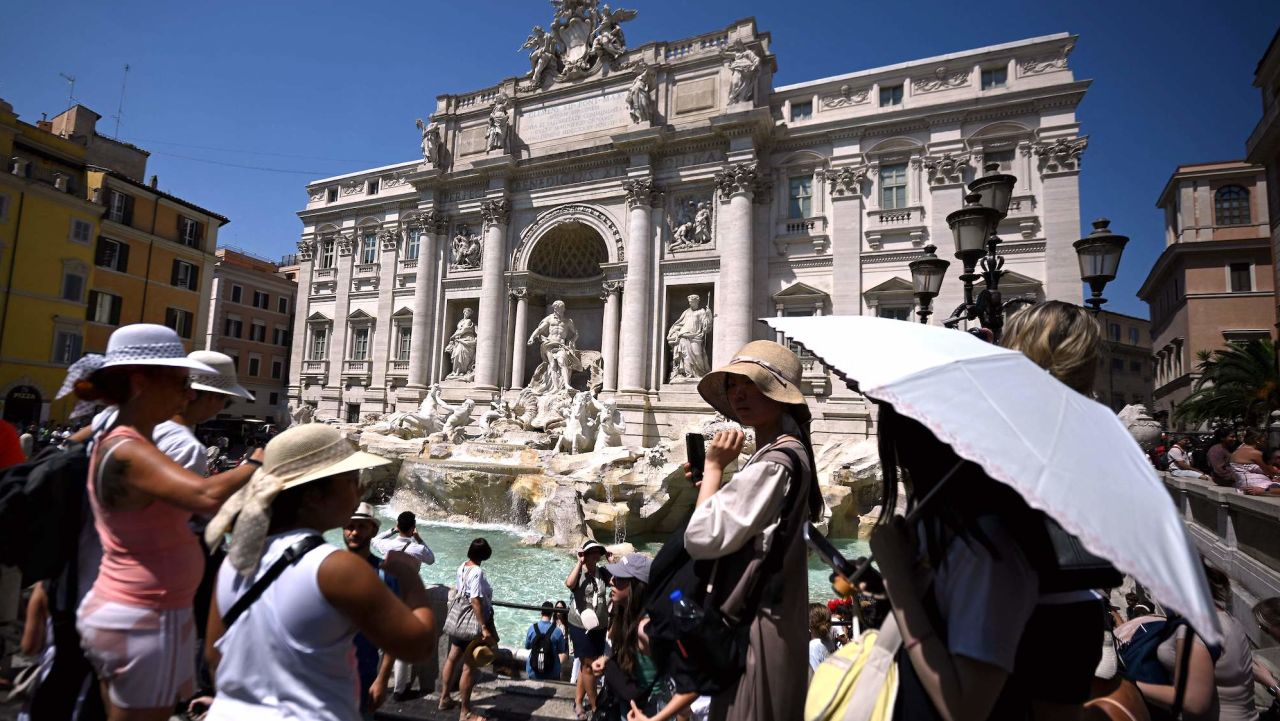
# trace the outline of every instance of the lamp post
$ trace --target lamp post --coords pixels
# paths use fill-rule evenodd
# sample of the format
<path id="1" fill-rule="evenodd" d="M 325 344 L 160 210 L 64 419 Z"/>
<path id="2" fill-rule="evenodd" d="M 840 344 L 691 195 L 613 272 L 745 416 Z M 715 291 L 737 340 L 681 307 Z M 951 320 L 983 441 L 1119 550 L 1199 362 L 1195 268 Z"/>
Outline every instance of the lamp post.
<path id="1" fill-rule="evenodd" d="M 913 292 L 919 304 L 918 314 L 921 323 L 927 323 L 932 312 L 931 307 L 932 301 L 938 294 L 947 269 L 950 264 L 947 260 L 938 258 L 935 254 L 936 246 L 928 244 L 924 249 L 925 255 L 909 263 L 913 286 Z"/>
<path id="2" fill-rule="evenodd" d="M 1101 218 L 1092 222 L 1094 230 L 1087 236 L 1072 243 L 1078 255 L 1081 280 L 1090 286 L 1092 296 L 1085 300 L 1096 315 L 1106 301 L 1102 294 L 1106 284 L 1115 279 L 1123 249 L 1130 238 L 1112 233 L 1109 229 L 1109 219 Z"/>

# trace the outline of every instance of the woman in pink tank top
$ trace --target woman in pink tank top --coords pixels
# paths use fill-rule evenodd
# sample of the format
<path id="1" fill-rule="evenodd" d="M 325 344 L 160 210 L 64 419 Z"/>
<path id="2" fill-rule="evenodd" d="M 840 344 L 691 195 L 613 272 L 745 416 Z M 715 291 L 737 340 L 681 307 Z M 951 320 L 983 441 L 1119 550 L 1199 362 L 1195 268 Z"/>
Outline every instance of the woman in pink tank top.
<path id="1" fill-rule="evenodd" d="M 183 409 L 190 397 L 188 372 L 213 372 L 212 368 L 187 358 L 177 333 L 162 325 L 138 324 L 123 327 L 111 334 L 103 366 L 74 389 L 82 400 L 113 403 L 119 411 L 114 425 L 95 439 L 87 488 L 103 552 L 98 578 L 79 608 L 77 622 L 85 652 L 103 684 L 104 696 L 112 721 L 144 721 L 168 719 L 177 701 L 191 694 L 196 655 L 192 602 L 204 568 L 201 546 L 187 524 L 193 513 L 212 514 L 251 477 L 255 466 L 247 463 L 242 471 L 206 479 L 171 460 L 151 442 L 155 426 Z"/>

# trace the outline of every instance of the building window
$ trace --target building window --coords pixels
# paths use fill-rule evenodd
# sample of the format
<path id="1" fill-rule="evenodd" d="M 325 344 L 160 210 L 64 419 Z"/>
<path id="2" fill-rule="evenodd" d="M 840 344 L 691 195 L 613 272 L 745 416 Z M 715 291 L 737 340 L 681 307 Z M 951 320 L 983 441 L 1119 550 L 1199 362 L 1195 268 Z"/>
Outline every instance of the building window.
<path id="1" fill-rule="evenodd" d="M 199 269 L 193 264 L 183 261 L 174 259 L 171 274 L 171 285 L 194 291 L 199 289 Z"/>
<path id="2" fill-rule="evenodd" d="M 1006 87 L 1007 83 L 1007 66 L 994 67 L 996 68 L 983 69 L 981 73 L 981 89 L 984 90 Z"/>
<path id="3" fill-rule="evenodd" d="M 334 267 L 334 257 L 335 245 L 333 240 L 326 240 L 321 242 L 321 252 L 318 266 L 322 269 L 330 269 Z"/>
<path id="4" fill-rule="evenodd" d="M 1136 374 L 1140 374 L 1142 371 L 1142 363 L 1139 361 L 1130 361 L 1129 366 L 1129 371 Z"/>
<path id="5" fill-rule="evenodd" d="M 882 166 L 879 173 L 881 182 L 881 208 L 886 209 L 895 209 L 907 207 L 907 165 L 906 163 Z"/>
<path id="6" fill-rule="evenodd" d="M 327 359 L 328 333 L 328 329 L 323 327 L 317 327 L 312 330 L 312 342 L 310 348 L 310 360 L 322 361 Z"/>
<path id="7" fill-rule="evenodd" d="M 1011 149 L 1009 150 L 984 151 L 983 156 L 983 164 L 994 163 L 998 163 L 1000 172 L 1009 172 L 1013 170 L 1013 166 L 1015 155 L 1015 151 Z"/>
<path id="8" fill-rule="evenodd" d="M 380 181 L 377 179 L 370 179 L 367 184 L 367 195 L 377 195 L 379 191 L 380 187 Z"/>
<path id="9" fill-rule="evenodd" d="M 326 202 L 331 203 L 336 202 L 338 198 L 338 189 L 335 187 L 331 187 L 326 190 Z"/>
<path id="10" fill-rule="evenodd" d="M 283 362 L 280 360 L 273 360 L 271 371 L 271 379 L 281 379 L 283 374 Z"/>
<path id="11" fill-rule="evenodd" d="M 879 93 L 879 103 L 880 107 L 886 107 L 902 105 L 904 88 L 902 84 L 891 86 L 881 87 Z"/>
<path id="12" fill-rule="evenodd" d="M 60 299 L 78 303 L 83 300 L 83 296 L 85 284 L 85 275 L 79 269 L 73 268 L 64 268 L 60 294 Z"/>
<path id="13" fill-rule="evenodd" d="M 273 343 L 276 345 L 283 346 L 288 345 L 288 333 L 287 329 L 276 327 L 273 334 Z"/>
<path id="14" fill-rule="evenodd" d="M 812 202 L 812 176 L 801 176 L 789 178 L 789 203 L 788 218 L 806 218 L 811 216 Z"/>
<path id="15" fill-rule="evenodd" d="M 231 302 L 239 304 L 242 303 L 243 289 L 240 285 L 233 285 L 231 291 Z"/>
<path id="16" fill-rule="evenodd" d="M 99 238 L 95 251 L 95 265 L 126 273 L 128 268 L 129 245 L 123 242 L 104 238 Z"/>
<path id="17" fill-rule="evenodd" d="M 277 312 L 284 314 L 288 313 L 289 302 L 287 296 L 279 296 L 277 304 Z"/>
<path id="18" fill-rule="evenodd" d="M 1139 345 L 1140 341 L 1140 332 L 1138 328 L 1132 327 L 1129 330 L 1129 340 L 1130 344 L 1135 345 Z"/>
<path id="19" fill-rule="evenodd" d="M 1215 196 L 1215 221 L 1217 225 L 1246 225 L 1250 223 L 1249 192 L 1243 186 L 1229 185 L 1217 189 Z"/>
<path id="20" fill-rule="evenodd" d="M 122 297 L 99 291 L 90 291 L 86 319 L 92 322 L 107 324 L 115 326 L 119 324 L 122 306 Z"/>
<path id="21" fill-rule="evenodd" d="M 254 291 L 253 302 L 253 306 L 264 310 L 269 308 L 269 294 L 261 291 Z"/>
<path id="22" fill-rule="evenodd" d="M 200 247 L 203 234 L 203 225 L 193 219 L 182 216 L 178 217 L 178 229 L 180 242 L 190 247 L 196 248 Z"/>
<path id="23" fill-rule="evenodd" d="M 258 377 L 260 372 L 261 359 L 250 355 L 247 375 L 251 377 Z"/>
<path id="24" fill-rule="evenodd" d="M 108 219 L 115 222 L 127 225 L 131 224 L 132 220 L 134 201 L 132 197 L 121 192 L 112 190 L 110 193 L 108 207 Z"/>
<path id="25" fill-rule="evenodd" d="M 254 342 L 260 342 L 265 343 L 266 335 L 266 325 L 255 321 L 251 325 L 250 340 Z"/>
<path id="26" fill-rule="evenodd" d="M 397 360 L 405 361 L 410 359 L 412 340 L 412 333 L 411 326 L 403 325 L 399 329 L 399 334 L 397 352 Z"/>
<path id="27" fill-rule="evenodd" d="M 273 406 L 277 406 L 279 403 L 279 396 L 278 392 L 274 392 L 269 394 L 269 405 Z"/>
<path id="28" fill-rule="evenodd" d="M 1233 263 L 1229 264 L 1230 286 L 1231 292 L 1250 292 L 1253 290 L 1252 283 L 1252 268 L 1250 263 Z"/>
<path id="29" fill-rule="evenodd" d="M 811 119 L 813 115 L 813 106 L 812 101 L 805 101 L 801 102 L 793 102 L 790 107 L 790 117 L 791 121 L 798 121 Z"/>
<path id="30" fill-rule="evenodd" d="M 375 232 L 368 232 L 363 235 L 361 250 L 361 263 L 366 265 L 375 263 L 377 259 L 377 236 Z"/>
<path id="31" fill-rule="evenodd" d="M 876 316 L 882 318 L 887 318 L 905 321 L 910 321 L 911 307 L 903 305 L 899 306 L 892 305 L 888 306 L 882 304 L 877 306 L 876 311 Z"/>
<path id="32" fill-rule="evenodd" d="M 1117 323 L 1108 323 L 1108 336 L 1111 341 L 1118 342 L 1120 339 L 1121 334 L 1120 325 Z"/>
<path id="33" fill-rule="evenodd" d="M 85 244 L 90 243 L 92 232 L 92 225 L 85 221 L 78 219 L 72 219 L 70 239 L 74 242 Z"/>
<path id="34" fill-rule="evenodd" d="M 353 329 L 352 338 L 351 359 L 359 361 L 363 360 L 367 360 L 368 356 L 370 329 L 369 327 L 358 327 Z"/>
<path id="35" fill-rule="evenodd" d="M 53 352 L 53 362 L 61 364 L 71 364 L 80 358 L 82 350 L 82 337 L 79 332 L 70 330 L 57 330 L 55 334 L 55 342 Z"/>
<path id="36" fill-rule="evenodd" d="M 419 231 L 419 233 L 409 233 L 406 239 L 404 255 L 404 259 L 409 260 L 415 260 L 418 258 L 422 235 Z"/>
<path id="37" fill-rule="evenodd" d="M 182 338 L 192 338 L 193 314 L 190 312 L 182 309 L 172 308 L 166 308 L 165 325 L 176 331 Z"/>
<path id="38" fill-rule="evenodd" d="M 238 339 L 242 337 L 242 322 L 240 319 L 228 317 L 225 321 L 224 326 L 224 336 Z"/>

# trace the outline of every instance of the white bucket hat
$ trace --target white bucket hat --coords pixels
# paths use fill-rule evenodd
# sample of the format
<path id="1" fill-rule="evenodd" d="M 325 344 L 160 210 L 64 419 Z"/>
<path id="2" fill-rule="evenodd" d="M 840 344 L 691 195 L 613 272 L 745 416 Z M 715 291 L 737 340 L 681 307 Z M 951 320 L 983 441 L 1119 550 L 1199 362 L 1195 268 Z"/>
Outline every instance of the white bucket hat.
<path id="1" fill-rule="evenodd" d="M 201 350 L 190 353 L 187 358 L 210 367 L 216 372 L 212 374 L 192 372 L 190 386 L 193 390 L 210 392 L 233 396 L 252 401 L 254 397 L 252 393 L 239 384 L 233 359 L 222 353 Z"/>
<path id="2" fill-rule="evenodd" d="M 148 365 L 184 368 L 203 373 L 216 373 L 214 369 L 200 362 L 189 359 L 180 338 L 174 330 L 162 325 L 139 323 L 121 327 L 114 331 L 109 338 L 102 369 L 119 366 Z"/>
<path id="3" fill-rule="evenodd" d="M 255 571 L 261 558 L 270 521 L 270 507 L 280 492 L 313 481 L 349 472 L 390 464 L 389 459 L 360 451 L 335 428 L 324 424 L 304 424 L 289 428 L 272 439 L 266 446 L 262 465 L 247 484 L 230 497 L 206 528 L 205 538 L 209 548 L 220 548 L 224 533 L 232 532 L 228 560 L 241 575 L 250 575 Z"/>

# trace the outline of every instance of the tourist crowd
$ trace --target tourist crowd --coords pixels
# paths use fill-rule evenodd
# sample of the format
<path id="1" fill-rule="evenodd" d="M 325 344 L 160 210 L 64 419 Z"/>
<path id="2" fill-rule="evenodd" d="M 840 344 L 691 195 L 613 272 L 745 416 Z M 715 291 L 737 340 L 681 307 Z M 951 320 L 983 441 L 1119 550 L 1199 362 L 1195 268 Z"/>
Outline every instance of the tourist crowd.
<path id="1" fill-rule="evenodd" d="M 837 568 L 830 603 L 810 603 L 805 529 L 824 516 L 799 359 L 790 349 L 770 341 L 753 341 L 697 384 L 702 399 L 741 428 L 715 433 L 700 467 L 687 469 L 698 494 L 692 512 L 656 555 L 614 554 L 590 538 L 578 548 L 562 601 L 545 600 L 522 640 L 524 674 L 532 680 L 572 679 L 577 719 L 798 719 L 822 694 L 839 695 L 832 671 L 873 632 L 894 630 L 895 719 L 1030 719 L 1134 718 L 1255 719 L 1254 683 L 1277 692 L 1275 677 L 1253 655 L 1244 627 L 1227 612 L 1233 596 L 1225 573 L 1204 565 L 1226 641 L 1214 647 L 1139 585 L 1128 584 L 1123 614 L 1098 583 L 1064 584 L 1042 513 L 917 421 L 882 401 L 877 417 L 884 511 L 870 538 L 876 569 L 860 558 L 856 578 Z M 494 553 L 485 537 L 470 542 L 442 618 L 432 612 L 420 570 L 437 559 L 408 511 L 385 530 L 361 483 L 361 472 L 388 461 L 357 450 L 336 428 L 318 423 L 289 428 L 227 470 L 215 473 L 193 428 L 248 392 L 238 384 L 232 359 L 214 352 L 184 353 L 178 336 L 166 327 L 138 324 L 116 330 L 105 354 L 73 369 L 69 382 L 77 398 L 97 410 L 84 429 L 30 428 L 27 455 L 49 445 L 87 458 L 73 501 L 89 509 L 78 526 L 63 529 L 73 549 L 62 572 L 30 589 L 21 651 L 38 658 L 23 713 L 27 719 L 168 719 L 176 710 L 210 719 L 367 719 L 388 699 L 407 700 L 415 684 L 465 721 L 484 717 L 472 698 L 481 670 L 501 658 L 492 587 L 484 566 Z M 1002 339 L 1075 391 L 1089 393 L 1101 339 L 1096 320 L 1076 306 L 1048 301 L 1011 316 Z M 1169 472 L 1263 494 L 1280 493 L 1277 469 L 1255 429 L 1220 429 L 1200 461 L 1188 437 L 1163 449 Z M 1280 598 L 1256 606 L 1256 622 L 1267 634 L 1280 635 Z M 448 641 L 438 681 L 422 663 L 436 656 L 437 640 Z M 323 543 L 322 533 L 341 528 L 345 549 Z M 812 718 L 843 718 L 843 706 L 831 699 L 832 711 Z M 895 514 L 900 495 L 913 520 Z"/>

